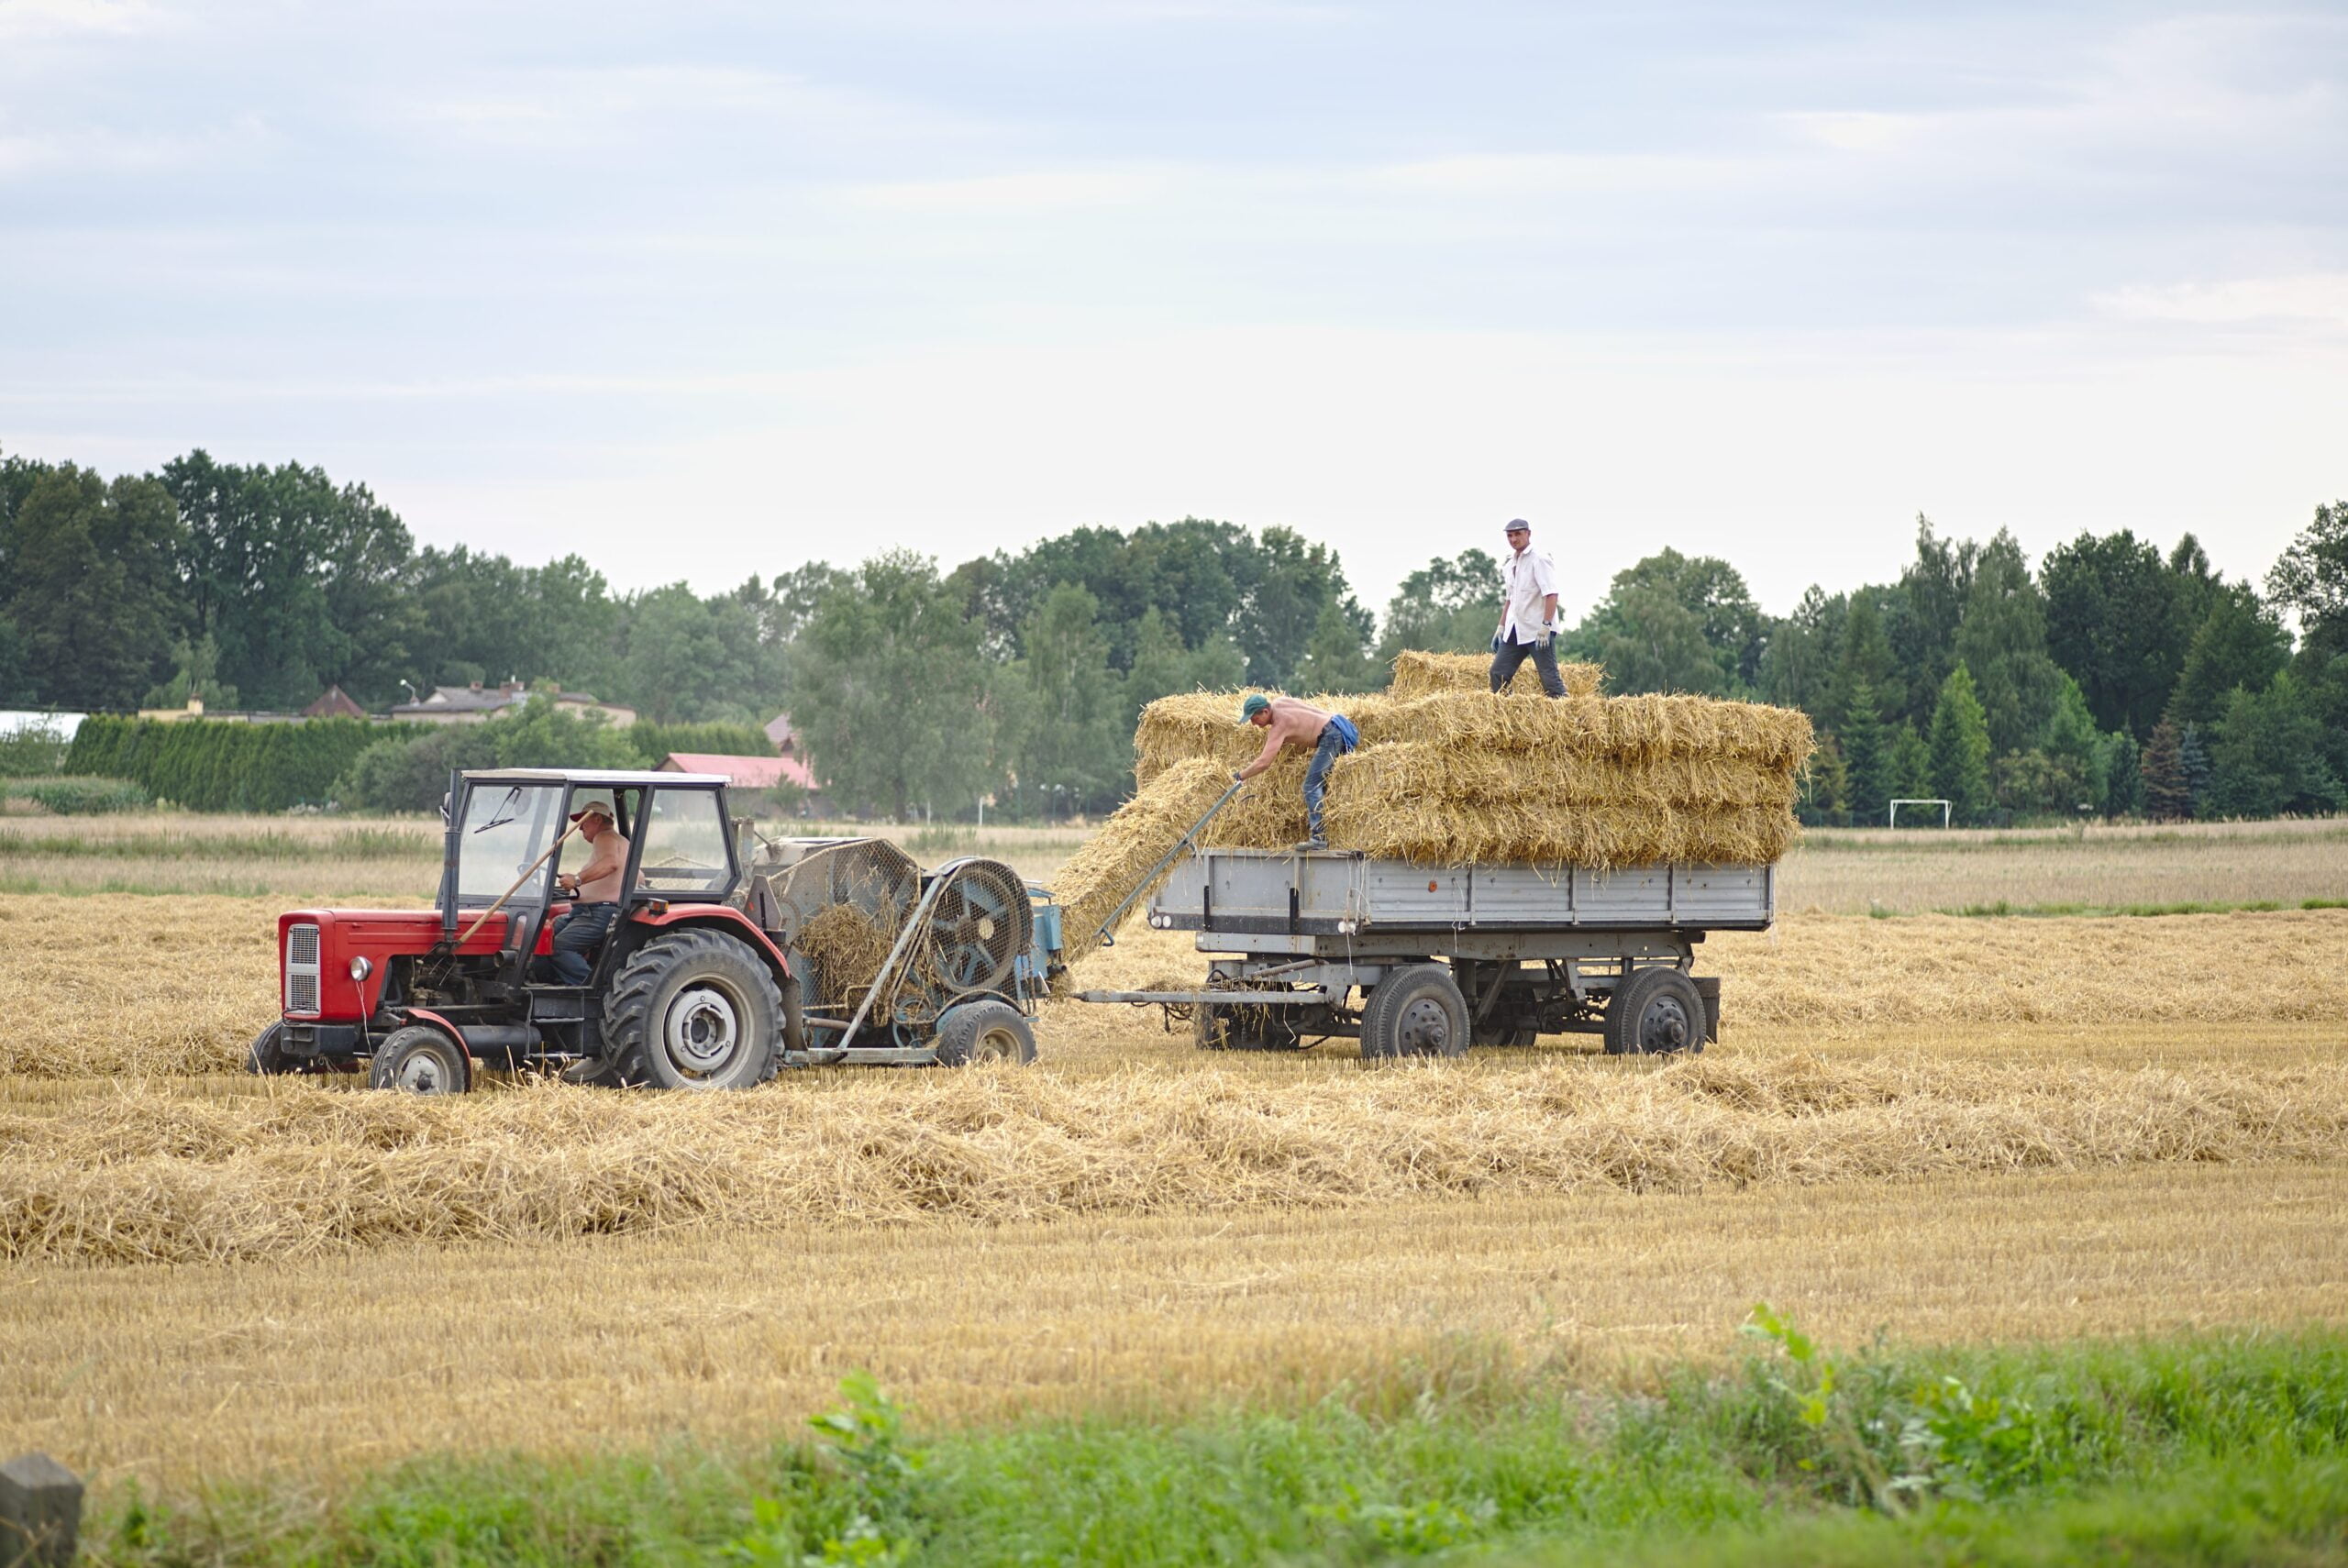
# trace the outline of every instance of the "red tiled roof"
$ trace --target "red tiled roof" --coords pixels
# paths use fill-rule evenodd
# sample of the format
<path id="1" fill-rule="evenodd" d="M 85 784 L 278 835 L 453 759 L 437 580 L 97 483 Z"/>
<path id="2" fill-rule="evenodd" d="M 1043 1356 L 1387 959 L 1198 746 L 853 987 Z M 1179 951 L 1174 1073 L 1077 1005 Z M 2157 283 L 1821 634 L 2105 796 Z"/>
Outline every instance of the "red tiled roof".
<path id="1" fill-rule="evenodd" d="M 722 775 L 734 784 L 748 788 L 770 788 L 781 782 L 789 782 L 809 790 L 815 788 L 811 771 L 803 761 L 790 757 L 671 753 L 661 765 L 662 770 Z"/>

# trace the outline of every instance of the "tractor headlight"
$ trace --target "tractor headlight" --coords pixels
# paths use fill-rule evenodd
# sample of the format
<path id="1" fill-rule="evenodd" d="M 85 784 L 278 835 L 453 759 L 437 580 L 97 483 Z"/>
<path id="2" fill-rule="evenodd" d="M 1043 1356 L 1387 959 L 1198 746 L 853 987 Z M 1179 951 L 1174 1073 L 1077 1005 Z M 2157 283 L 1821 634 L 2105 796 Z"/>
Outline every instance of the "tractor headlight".
<path id="1" fill-rule="evenodd" d="M 371 974 L 372 967 L 371 962 L 365 955 L 352 957 L 349 966 L 349 977 L 355 981 L 362 981 Z"/>

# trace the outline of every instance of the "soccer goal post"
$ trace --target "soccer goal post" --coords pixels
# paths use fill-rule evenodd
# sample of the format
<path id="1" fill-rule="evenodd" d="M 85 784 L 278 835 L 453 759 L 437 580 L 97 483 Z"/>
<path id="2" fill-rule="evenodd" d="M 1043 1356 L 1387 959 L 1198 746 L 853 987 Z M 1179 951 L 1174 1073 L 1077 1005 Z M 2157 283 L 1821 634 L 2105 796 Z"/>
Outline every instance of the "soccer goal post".
<path id="1" fill-rule="evenodd" d="M 1896 827 L 1899 809 L 1902 806 L 1937 806 L 1941 811 L 1944 829 L 1950 826 L 1952 802 L 1946 799 L 1894 799 L 1888 803 L 1888 827 Z"/>

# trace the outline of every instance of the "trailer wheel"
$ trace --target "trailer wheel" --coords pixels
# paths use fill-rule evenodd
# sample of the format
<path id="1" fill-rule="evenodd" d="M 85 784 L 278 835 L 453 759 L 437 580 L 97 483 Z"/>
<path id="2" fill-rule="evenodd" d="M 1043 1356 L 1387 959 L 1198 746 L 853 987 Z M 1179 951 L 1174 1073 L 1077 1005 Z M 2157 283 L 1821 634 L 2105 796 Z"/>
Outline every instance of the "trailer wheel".
<path id="1" fill-rule="evenodd" d="M 712 1090 L 751 1088 L 771 1076 L 782 1007 L 781 993 L 765 963 L 741 943 L 717 932 L 690 928 L 664 933 L 630 953 L 613 979 L 604 1007 L 604 1035 L 621 1082 L 676 1089 Z"/>
<path id="2" fill-rule="evenodd" d="M 1015 1009 L 1001 1000 L 986 999 L 963 1004 L 948 1009 L 936 1032 L 936 1059 L 939 1066 L 960 1067 L 983 1063 L 1032 1064 L 1037 1049 L 1030 1021 Z"/>
<path id="3" fill-rule="evenodd" d="M 1604 1050 L 1611 1055 L 1643 1055 L 1701 1051 L 1706 1035 L 1706 1009 L 1694 980 L 1674 967 L 1653 967 L 1637 970 L 1614 990 L 1605 1011 L 1602 1032 Z"/>
<path id="4" fill-rule="evenodd" d="M 1425 963 L 1404 966 L 1390 971 L 1371 992 L 1361 1025 L 1361 1049 L 1364 1061 L 1420 1056 L 1459 1056 L 1469 1044 L 1469 1019 L 1464 997 L 1448 971 L 1440 965 Z"/>
<path id="5" fill-rule="evenodd" d="M 465 1094 L 471 1086 L 471 1059 L 462 1046 L 437 1027 L 416 1024 L 393 1031 L 376 1050 L 370 1067 L 370 1083 L 373 1088 L 429 1095 Z"/>

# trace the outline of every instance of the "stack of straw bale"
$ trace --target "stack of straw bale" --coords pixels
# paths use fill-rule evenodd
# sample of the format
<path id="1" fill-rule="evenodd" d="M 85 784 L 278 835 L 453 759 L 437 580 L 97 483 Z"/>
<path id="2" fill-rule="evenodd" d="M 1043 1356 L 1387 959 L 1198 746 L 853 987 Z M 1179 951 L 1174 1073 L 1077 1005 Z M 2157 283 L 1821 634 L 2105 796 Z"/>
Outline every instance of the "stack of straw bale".
<path id="1" fill-rule="evenodd" d="M 1799 834 L 1792 811 L 1800 773 L 1813 745 L 1810 722 L 1798 711 L 1684 695 L 1597 696 L 1598 667 L 1567 665 L 1568 696 L 1550 701 L 1534 687 L 1489 692 L 1481 657 L 1404 653 L 1387 693 L 1312 699 L 1354 720 L 1364 745 L 1332 768 L 1324 829 L 1335 847 L 1434 864 L 1516 862 L 1605 869 L 1667 862 L 1761 864 L 1778 860 Z M 1264 733 L 1238 722 L 1241 692 L 1177 694 L 1146 705 L 1135 733 L 1137 795 L 1057 878 L 1073 943 L 1080 942 L 1260 749 Z M 1309 756 L 1291 749 L 1219 814 L 1199 841 L 1209 846 L 1286 848 L 1306 834 L 1301 788 Z"/>

